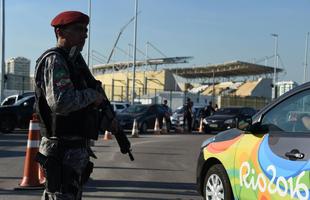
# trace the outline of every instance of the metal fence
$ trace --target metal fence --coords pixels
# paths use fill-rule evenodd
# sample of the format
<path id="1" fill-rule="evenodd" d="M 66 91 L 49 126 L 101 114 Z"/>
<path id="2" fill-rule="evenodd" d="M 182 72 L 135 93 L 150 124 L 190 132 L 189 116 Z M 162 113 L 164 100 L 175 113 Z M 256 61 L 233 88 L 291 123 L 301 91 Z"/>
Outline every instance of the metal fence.
<path id="1" fill-rule="evenodd" d="M 260 109 L 269 103 L 272 100 L 267 98 L 261 97 L 255 97 L 247 96 L 249 97 L 231 96 L 217 96 L 203 95 L 199 93 L 191 93 L 179 91 L 166 91 L 154 88 L 135 87 L 135 101 L 143 104 L 158 103 L 162 103 L 164 99 L 168 100 L 168 104 L 173 110 L 180 106 L 184 105 L 188 97 L 193 101 L 194 105 L 205 106 L 209 101 L 213 101 L 213 105 L 218 104 L 219 107 L 238 106 L 245 106 L 252 107 L 256 109 Z M 112 101 L 117 101 L 130 102 L 132 93 L 131 88 L 127 88 L 126 86 L 118 86 L 104 85 L 105 91 L 108 97 Z"/>
<path id="2" fill-rule="evenodd" d="M 219 96 L 218 99 L 218 104 L 220 107 L 237 106 L 244 106 L 251 107 L 257 109 L 261 109 L 271 101 L 272 100 L 267 98 L 261 97 L 255 97 L 247 96 L 249 97 L 231 96 Z"/>

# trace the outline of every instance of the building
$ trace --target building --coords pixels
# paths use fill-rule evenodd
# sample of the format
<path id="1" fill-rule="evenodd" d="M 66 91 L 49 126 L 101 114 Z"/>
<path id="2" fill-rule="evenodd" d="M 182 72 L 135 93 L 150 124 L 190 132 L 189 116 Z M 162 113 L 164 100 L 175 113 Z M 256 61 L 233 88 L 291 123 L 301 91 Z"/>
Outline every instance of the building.
<path id="1" fill-rule="evenodd" d="M 10 58 L 6 63 L 6 74 L 13 74 L 23 76 L 28 76 L 29 78 L 30 72 L 30 60 L 26 58 L 22 57 L 13 57 L 15 58 Z"/>
<path id="2" fill-rule="evenodd" d="M 11 58 L 6 62 L 5 75 L 5 89 L 10 90 L 14 90 L 21 91 L 22 94 L 24 91 L 28 91 L 32 89 L 30 82 L 30 60 L 26 58 L 22 57 L 13 57 L 15 58 Z"/>
<path id="3" fill-rule="evenodd" d="M 180 91 L 178 84 L 170 70 L 160 70 L 156 71 L 149 71 L 143 72 L 138 70 L 135 75 L 135 96 L 136 98 L 147 95 L 151 94 L 152 96 L 156 96 L 159 92 L 166 91 Z M 106 93 L 109 99 L 113 101 L 117 100 L 118 101 L 130 101 L 132 92 L 132 81 L 133 79 L 132 72 L 120 71 L 112 73 L 108 73 L 96 75 L 96 79 L 100 80 L 102 83 Z"/>
<path id="4" fill-rule="evenodd" d="M 278 82 L 276 83 L 277 89 L 277 95 L 278 97 L 282 95 L 292 89 L 297 86 L 297 83 L 294 81 L 280 81 L 282 82 Z"/>

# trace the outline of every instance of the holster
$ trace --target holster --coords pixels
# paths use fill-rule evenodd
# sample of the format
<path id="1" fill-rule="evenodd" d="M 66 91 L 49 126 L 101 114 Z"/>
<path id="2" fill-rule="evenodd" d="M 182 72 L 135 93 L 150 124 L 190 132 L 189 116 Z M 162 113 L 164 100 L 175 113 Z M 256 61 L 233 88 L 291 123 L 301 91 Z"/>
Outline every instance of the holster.
<path id="1" fill-rule="evenodd" d="M 82 184 L 85 184 L 88 180 L 90 176 L 93 171 L 93 167 L 94 165 L 90 160 L 87 164 L 87 165 L 82 173 L 81 180 Z"/>
<path id="2" fill-rule="evenodd" d="M 45 187 L 48 192 L 52 192 L 60 191 L 62 180 L 62 165 L 60 161 L 54 157 L 52 156 L 48 156 L 48 157 L 38 152 L 35 159 L 41 166 L 43 169 L 45 173 L 46 177 Z"/>

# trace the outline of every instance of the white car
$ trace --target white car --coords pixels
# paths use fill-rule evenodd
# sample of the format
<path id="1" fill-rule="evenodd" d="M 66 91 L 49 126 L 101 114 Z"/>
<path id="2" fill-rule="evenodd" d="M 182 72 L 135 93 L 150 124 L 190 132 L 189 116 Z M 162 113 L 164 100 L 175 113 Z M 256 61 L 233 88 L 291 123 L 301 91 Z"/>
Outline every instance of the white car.
<path id="1" fill-rule="evenodd" d="M 178 126 L 183 126 L 184 120 L 184 106 L 180 106 L 174 111 L 170 118 L 172 127 L 174 128 Z M 202 111 L 204 107 L 200 105 L 196 105 L 198 106 L 193 106 L 193 108 L 194 118 L 192 123 L 193 129 L 195 129 L 199 128 L 200 116 Z"/>
<path id="2" fill-rule="evenodd" d="M 128 107 L 129 107 L 130 104 L 126 102 L 111 102 L 111 104 L 113 108 L 113 110 L 117 113 L 121 112 Z"/>

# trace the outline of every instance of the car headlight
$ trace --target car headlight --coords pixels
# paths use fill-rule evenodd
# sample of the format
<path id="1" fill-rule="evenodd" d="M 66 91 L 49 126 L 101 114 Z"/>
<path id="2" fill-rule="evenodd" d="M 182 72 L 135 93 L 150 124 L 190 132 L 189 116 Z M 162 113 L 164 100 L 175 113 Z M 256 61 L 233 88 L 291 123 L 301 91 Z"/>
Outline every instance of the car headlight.
<path id="1" fill-rule="evenodd" d="M 208 120 L 207 122 L 206 118 L 204 118 L 203 121 L 204 124 L 208 124 Z"/>
<path id="2" fill-rule="evenodd" d="M 202 143 L 201 148 L 203 148 L 211 143 L 215 140 L 215 137 L 210 137 L 212 138 L 209 138 Z"/>
<path id="3" fill-rule="evenodd" d="M 226 124 L 233 124 L 235 122 L 234 119 L 228 119 L 223 122 Z"/>

